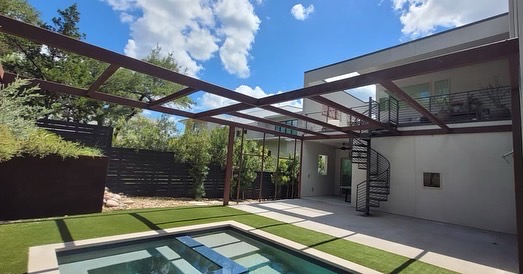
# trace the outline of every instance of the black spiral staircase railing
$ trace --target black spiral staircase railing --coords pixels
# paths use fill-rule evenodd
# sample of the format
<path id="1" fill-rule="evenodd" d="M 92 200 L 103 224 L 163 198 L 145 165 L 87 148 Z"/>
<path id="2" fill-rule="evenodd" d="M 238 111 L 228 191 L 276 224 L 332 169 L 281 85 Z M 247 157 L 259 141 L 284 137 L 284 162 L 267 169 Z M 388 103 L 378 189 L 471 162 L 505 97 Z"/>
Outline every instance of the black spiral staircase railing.
<path id="1" fill-rule="evenodd" d="M 370 147 L 370 139 L 359 139 L 355 138 L 351 140 L 351 154 L 352 162 L 358 164 L 358 168 L 367 171 L 367 179 L 357 185 L 356 198 L 356 210 L 365 213 L 366 215 L 370 214 L 370 207 L 380 207 L 380 202 L 387 201 L 390 193 L 390 162 L 382 155 Z"/>

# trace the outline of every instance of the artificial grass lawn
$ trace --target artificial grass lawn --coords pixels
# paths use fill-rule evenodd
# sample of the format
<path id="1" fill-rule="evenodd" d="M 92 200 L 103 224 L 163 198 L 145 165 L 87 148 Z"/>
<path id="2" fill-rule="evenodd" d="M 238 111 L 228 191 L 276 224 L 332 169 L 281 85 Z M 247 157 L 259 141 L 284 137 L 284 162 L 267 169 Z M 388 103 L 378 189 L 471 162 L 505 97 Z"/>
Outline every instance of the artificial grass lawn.
<path id="1" fill-rule="evenodd" d="M 370 268 L 387 273 L 452 273 L 454 272 L 412 259 L 374 248 L 340 239 L 321 233 L 227 207 L 219 206 L 208 206 L 206 207 L 185 207 L 165 209 L 149 209 L 122 211 L 33 221 L 0 225 L 0 273 L 22 274 L 27 272 L 28 248 L 32 246 L 92 238 L 143 231 L 154 229 L 163 229 L 182 226 L 228 220 L 234 220 L 245 224 L 314 248 Z"/>

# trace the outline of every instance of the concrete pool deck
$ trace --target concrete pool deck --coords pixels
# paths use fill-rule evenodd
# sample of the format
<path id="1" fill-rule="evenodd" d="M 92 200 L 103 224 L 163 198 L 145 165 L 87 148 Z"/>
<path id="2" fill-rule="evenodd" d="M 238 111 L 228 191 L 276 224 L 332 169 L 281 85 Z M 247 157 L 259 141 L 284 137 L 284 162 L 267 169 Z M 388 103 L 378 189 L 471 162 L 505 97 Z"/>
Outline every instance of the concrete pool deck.
<path id="1" fill-rule="evenodd" d="M 515 235 L 506 234 L 424 220 L 374 211 L 370 217 L 363 216 L 347 203 L 337 197 L 311 197 L 299 199 L 272 201 L 257 203 L 244 203 L 236 205 L 231 204 L 231 207 L 301 227 L 313 230 L 401 255 L 462 273 L 514 273 L 518 272 L 517 249 L 517 240 Z"/>

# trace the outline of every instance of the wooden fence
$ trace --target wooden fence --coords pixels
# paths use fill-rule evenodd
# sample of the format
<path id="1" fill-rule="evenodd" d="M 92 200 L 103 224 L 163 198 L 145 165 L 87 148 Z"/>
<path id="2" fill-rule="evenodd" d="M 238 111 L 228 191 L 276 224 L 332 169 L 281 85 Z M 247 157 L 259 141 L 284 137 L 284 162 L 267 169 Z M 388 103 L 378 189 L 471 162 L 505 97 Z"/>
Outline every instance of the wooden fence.
<path id="1" fill-rule="evenodd" d="M 83 145 L 91 147 L 96 147 L 105 151 L 112 147 L 112 139 L 113 129 L 110 127 L 62 121 L 44 119 L 36 121 L 38 127 L 48 130 L 57 134 L 67 141 L 77 142 Z"/>
<path id="2" fill-rule="evenodd" d="M 113 192 L 121 192 L 127 195 L 138 196 L 173 197 L 192 197 L 191 193 L 193 180 L 188 172 L 190 165 L 186 163 L 176 163 L 173 152 L 164 152 L 112 147 L 112 128 L 100 126 L 50 120 L 39 120 L 37 126 L 49 130 L 59 135 L 66 140 L 78 142 L 87 146 L 93 146 L 102 149 L 109 160 L 106 182 L 106 186 Z M 218 166 L 209 166 L 209 172 L 204 184 L 207 198 L 223 198 L 225 172 Z M 260 177 L 262 173 L 258 172 L 256 180 L 249 186 L 241 192 L 240 198 L 251 199 L 258 199 Z M 271 173 L 263 172 L 262 199 L 272 199 L 274 195 L 274 186 L 271 179 Z M 231 191 L 232 198 L 236 198 L 236 188 Z"/>

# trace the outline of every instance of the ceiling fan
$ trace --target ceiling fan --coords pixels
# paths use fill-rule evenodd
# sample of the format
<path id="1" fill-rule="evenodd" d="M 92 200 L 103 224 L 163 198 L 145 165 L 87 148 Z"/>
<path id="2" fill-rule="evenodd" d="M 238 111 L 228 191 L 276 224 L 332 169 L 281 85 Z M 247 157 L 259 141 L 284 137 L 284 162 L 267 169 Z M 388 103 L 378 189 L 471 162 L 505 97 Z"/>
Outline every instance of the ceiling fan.
<path id="1" fill-rule="evenodd" d="M 349 150 L 352 148 L 345 146 L 345 143 L 342 143 L 342 146 L 337 149 L 339 149 L 344 151 L 345 150 Z"/>

